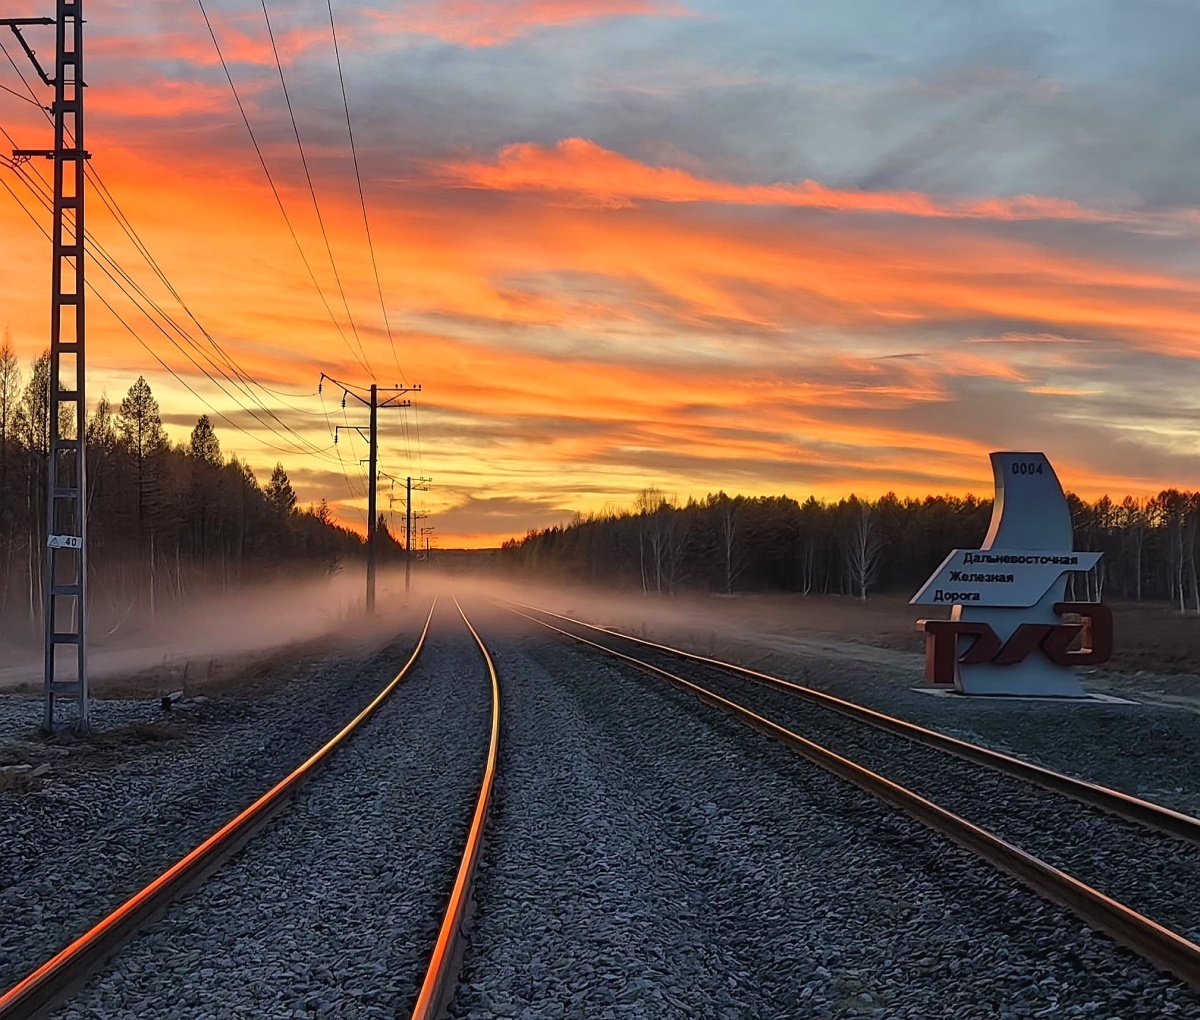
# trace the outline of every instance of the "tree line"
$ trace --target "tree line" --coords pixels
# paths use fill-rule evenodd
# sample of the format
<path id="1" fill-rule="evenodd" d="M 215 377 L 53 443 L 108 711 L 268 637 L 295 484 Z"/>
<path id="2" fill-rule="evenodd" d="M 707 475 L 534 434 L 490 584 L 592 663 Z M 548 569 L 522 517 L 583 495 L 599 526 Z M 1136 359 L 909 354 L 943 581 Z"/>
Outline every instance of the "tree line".
<path id="1" fill-rule="evenodd" d="M 833 502 L 810 497 L 801 502 L 787 496 L 730 496 L 723 491 L 681 504 L 654 488 L 641 491 L 631 509 L 576 516 L 570 524 L 542 529 L 504 543 L 499 560 L 509 571 L 580 580 L 656 594 L 671 594 L 684 589 L 725 593 L 772 590 L 866 598 L 872 592 L 914 593 L 953 548 L 979 548 L 987 532 L 994 501 L 973 496 L 936 495 L 902 499 L 891 493 L 873 501 L 852 496 Z M 1200 493 L 1168 489 L 1149 499 L 1103 497 L 1090 503 L 1069 492 L 1067 498 L 1075 527 L 1075 550 L 1105 553 L 1095 570 L 1070 575 L 1068 597 L 1090 600 L 1157 600 L 1200 615 L 1200 586 L 1197 579 L 1197 536 L 1200 531 Z"/>
<path id="2" fill-rule="evenodd" d="M 90 607 L 92 638 L 114 632 L 132 620 L 184 602 L 195 591 L 298 572 L 336 572 L 346 558 L 362 556 L 363 541 L 357 534 L 336 524 L 327 502 L 301 510 L 285 469 L 277 463 L 266 486 L 261 485 L 250 466 L 235 456 L 225 457 L 209 417 L 200 416 L 186 443 L 172 445 L 164 430 L 159 405 L 144 377 L 139 377 L 117 405 L 102 397 L 90 411 L 86 428 Z M 44 607 L 44 554 L 47 538 L 47 472 L 50 437 L 50 357 L 46 351 L 22 372 L 7 333 L 0 348 L 0 639 L 28 637 L 40 632 Z M 383 548 L 395 545 L 385 533 Z"/>

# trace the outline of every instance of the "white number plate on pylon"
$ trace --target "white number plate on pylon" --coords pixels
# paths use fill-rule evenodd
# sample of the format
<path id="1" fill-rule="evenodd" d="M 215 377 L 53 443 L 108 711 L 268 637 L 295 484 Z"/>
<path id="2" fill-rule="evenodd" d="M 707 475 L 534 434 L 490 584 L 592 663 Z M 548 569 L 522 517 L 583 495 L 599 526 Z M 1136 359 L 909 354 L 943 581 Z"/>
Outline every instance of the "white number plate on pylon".
<path id="1" fill-rule="evenodd" d="M 48 547 L 56 549 L 80 549 L 84 546 L 82 538 L 75 536 L 51 535 L 48 539 Z"/>

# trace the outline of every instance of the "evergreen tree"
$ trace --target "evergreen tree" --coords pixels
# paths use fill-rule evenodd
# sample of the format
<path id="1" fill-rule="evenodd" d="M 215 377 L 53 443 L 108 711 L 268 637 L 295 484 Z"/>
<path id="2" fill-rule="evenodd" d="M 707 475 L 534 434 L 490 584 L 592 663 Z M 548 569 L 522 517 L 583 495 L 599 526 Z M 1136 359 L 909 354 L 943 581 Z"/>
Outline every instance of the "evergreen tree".
<path id="1" fill-rule="evenodd" d="M 199 419 L 191 434 L 189 446 L 189 451 L 193 457 L 202 462 L 215 466 L 220 466 L 222 459 L 219 441 L 208 416 L 203 414 Z"/>
<path id="2" fill-rule="evenodd" d="M 362 537 L 336 524 L 328 510 L 302 515 L 295 513 L 295 494 L 281 465 L 276 470 L 270 500 L 248 466 L 234 458 L 222 464 L 216 437 L 199 423 L 192 443 L 174 449 L 168 444 L 157 404 L 144 378 L 137 381 L 117 408 L 101 397 L 87 419 L 90 541 L 93 627 L 110 636 L 140 616 L 136 610 L 185 605 L 191 592 L 247 578 L 288 577 L 299 571 L 331 573 L 363 553 Z M 49 359 L 39 358 L 32 373 L 20 373 L 10 342 L 0 343 L 0 598 L 0 647 L 12 642 L 34 646 L 43 602 L 46 501 L 46 447 L 49 428 Z"/>
<path id="3" fill-rule="evenodd" d="M 268 502 L 280 516 L 287 516 L 293 513 L 295 509 L 297 498 L 289 479 L 281 463 L 277 463 L 272 473 L 271 479 L 264 492 Z"/>
<path id="4" fill-rule="evenodd" d="M 136 481 L 137 503 L 136 519 L 139 542 L 144 535 L 151 515 L 153 497 L 158 481 L 156 457 L 167 448 L 167 438 L 163 428 L 158 403 L 144 377 L 140 375 L 122 401 L 117 416 L 117 429 L 126 451 L 133 461 Z"/>
<path id="5" fill-rule="evenodd" d="M 159 405 L 144 377 L 140 375 L 120 405 L 117 420 L 118 431 L 125 445 L 139 463 L 160 451 L 168 444 L 162 424 Z"/>

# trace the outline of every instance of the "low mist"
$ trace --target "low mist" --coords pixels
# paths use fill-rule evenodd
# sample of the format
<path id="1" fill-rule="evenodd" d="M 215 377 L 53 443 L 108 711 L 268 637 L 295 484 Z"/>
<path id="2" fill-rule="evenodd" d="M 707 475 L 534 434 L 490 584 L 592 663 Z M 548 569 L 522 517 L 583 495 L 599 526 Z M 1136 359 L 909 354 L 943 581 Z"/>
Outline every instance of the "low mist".
<path id="1" fill-rule="evenodd" d="M 161 668 L 165 675 L 178 675 L 186 665 L 195 680 L 215 663 L 225 667 L 240 660 L 248 663 L 288 648 L 323 639 L 334 649 L 379 647 L 399 633 L 420 626 L 433 598 L 458 598 L 470 615 L 487 615 L 481 626 L 485 639 L 500 627 L 526 628 L 519 618 L 487 609 L 494 600 L 509 600 L 646 636 L 685 641 L 698 650 L 713 650 L 752 632 L 759 641 L 776 637 L 779 647 L 836 653 L 846 639 L 868 641 L 882 610 L 894 618 L 900 606 L 888 598 L 863 604 L 853 599 L 799 601 L 796 597 L 756 594 L 733 597 L 698 593 L 658 596 L 633 590 L 601 590 L 579 585 L 518 580 L 463 568 L 444 570 L 418 563 L 412 575 L 412 595 L 406 608 L 404 570 L 395 566 L 379 571 L 375 618 L 365 616 L 365 581 L 360 569 L 328 577 L 281 580 L 192 595 L 185 604 L 155 615 L 135 611 L 109 634 L 93 635 L 89 645 L 89 674 L 96 681 L 119 679 Z M 0 647 L 0 689 L 41 689 L 42 661 L 39 646 Z M 442 604 L 436 620 L 444 627 L 454 607 Z"/>

